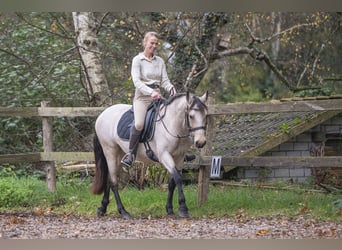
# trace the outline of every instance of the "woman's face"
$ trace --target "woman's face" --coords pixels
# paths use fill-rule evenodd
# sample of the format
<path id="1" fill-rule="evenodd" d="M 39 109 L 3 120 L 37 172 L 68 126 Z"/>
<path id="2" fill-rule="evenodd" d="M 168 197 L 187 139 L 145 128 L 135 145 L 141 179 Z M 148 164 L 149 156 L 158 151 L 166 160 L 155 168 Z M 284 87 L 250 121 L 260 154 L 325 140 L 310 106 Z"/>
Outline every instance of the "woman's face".
<path id="1" fill-rule="evenodd" d="M 145 53 L 146 52 L 151 55 L 155 52 L 158 46 L 158 38 L 154 36 L 151 36 L 147 38 L 144 44 L 145 49 Z"/>

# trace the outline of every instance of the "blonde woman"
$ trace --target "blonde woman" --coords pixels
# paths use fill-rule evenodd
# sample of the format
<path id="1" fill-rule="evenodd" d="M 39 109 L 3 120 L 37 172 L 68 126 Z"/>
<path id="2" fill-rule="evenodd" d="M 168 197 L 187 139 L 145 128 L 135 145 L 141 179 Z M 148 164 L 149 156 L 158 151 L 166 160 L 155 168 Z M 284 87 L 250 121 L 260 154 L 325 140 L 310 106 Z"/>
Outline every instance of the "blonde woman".
<path id="1" fill-rule="evenodd" d="M 145 118 L 148 106 L 155 100 L 160 99 L 162 96 L 160 92 L 160 88 L 164 88 L 172 96 L 176 94 L 176 90 L 174 86 L 170 81 L 167 74 L 164 60 L 155 54 L 158 46 L 158 34 L 155 32 L 147 32 L 144 37 L 143 41 L 144 51 L 135 56 L 132 61 L 131 75 L 135 88 L 135 93 L 133 101 L 134 117 L 134 126 L 132 126 L 129 143 L 129 152 L 122 158 L 121 163 L 129 167 L 131 167 L 134 163 L 142 129 L 143 129 Z"/>

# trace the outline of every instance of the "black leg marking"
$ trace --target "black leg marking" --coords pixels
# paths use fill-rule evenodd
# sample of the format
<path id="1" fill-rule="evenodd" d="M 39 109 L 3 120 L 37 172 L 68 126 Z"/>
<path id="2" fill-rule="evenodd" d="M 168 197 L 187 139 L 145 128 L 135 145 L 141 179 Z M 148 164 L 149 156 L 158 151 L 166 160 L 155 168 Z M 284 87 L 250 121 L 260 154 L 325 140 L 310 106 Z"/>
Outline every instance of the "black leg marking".
<path id="1" fill-rule="evenodd" d="M 101 204 L 101 208 L 100 206 L 97 210 L 97 216 L 100 217 L 105 215 L 107 210 L 107 207 L 109 203 L 110 188 L 108 183 L 104 192 L 103 198 Z"/>
<path id="2" fill-rule="evenodd" d="M 172 216 L 174 215 L 173 206 L 173 196 L 176 185 L 176 184 L 172 176 L 171 176 L 169 180 L 168 187 L 168 194 L 166 206 L 166 211 L 168 216 Z"/>
<path id="3" fill-rule="evenodd" d="M 187 218 L 189 217 L 188 210 L 186 203 L 185 197 L 183 192 L 181 175 L 176 171 L 175 171 L 173 175 L 173 178 L 177 187 L 178 191 L 178 198 L 179 206 L 178 213 L 179 217 L 183 218 Z"/>
<path id="4" fill-rule="evenodd" d="M 130 214 L 126 211 L 122 203 L 119 193 L 118 188 L 118 184 L 116 184 L 112 186 L 112 190 L 114 194 L 117 205 L 118 212 L 121 214 L 122 218 L 127 219 L 131 218 Z"/>

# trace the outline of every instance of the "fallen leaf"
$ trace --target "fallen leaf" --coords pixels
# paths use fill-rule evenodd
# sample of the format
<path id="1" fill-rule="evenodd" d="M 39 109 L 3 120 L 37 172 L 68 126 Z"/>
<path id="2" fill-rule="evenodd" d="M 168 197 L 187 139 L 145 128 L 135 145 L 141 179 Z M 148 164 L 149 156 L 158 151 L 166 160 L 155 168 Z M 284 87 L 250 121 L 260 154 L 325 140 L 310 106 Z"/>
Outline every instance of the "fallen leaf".
<path id="1" fill-rule="evenodd" d="M 235 217 L 238 219 L 244 217 L 245 216 L 244 211 L 245 210 L 241 209 L 239 210 L 235 213 Z"/>
<path id="2" fill-rule="evenodd" d="M 331 236 L 334 237 L 336 236 L 336 228 L 330 227 Z"/>
<path id="3" fill-rule="evenodd" d="M 183 219 L 182 222 L 183 225 L 189 225 L 190 224 L 189 220 L 185 219 Z"/>
<path id="4" fill-rule="evenodd" d="M 44 209 L 40 208 L 36 207 L 38 208 L 35 208 L 33 214 L 34 212 L 34 214 L 39 216 L 44 215 L 44 211 L 45 213 Z"/>
<path id="5" fill-rule="evenodd" d="M 319 237 L 324 237 L 328 236 L 328 233 L 327 232 L 322 230 L 323 229 L 318 229 L 317 228 L 316 233 Z"/>
<path id="6" fill-rule="evenodd" d="M 21 224 L 25 223 L 25 220 L 21 218 L 15 216 L 11 216 L 5 223 L 7 225 Z"/>
<path id="7" fill-rule="evenodd" d="M 48 207 L 50 208 L 47 208 L 45 212 L 48 214 L 52 213 L 54 209 L 53 207 Z"/>
<path id="8" fill-rule="evenodd" d="M 300 212 L 307 212 L 311 210 L 307 205 L 301 203 L 299 204 L 300 206 Z"/>
<path id="9" fill-rule="evenodd" d="M 257 236 L 262 236 L 267 234 L 272 230 L 266 229 L 259 229 L 261 230 L 257 230 L 255 234 Z"/>

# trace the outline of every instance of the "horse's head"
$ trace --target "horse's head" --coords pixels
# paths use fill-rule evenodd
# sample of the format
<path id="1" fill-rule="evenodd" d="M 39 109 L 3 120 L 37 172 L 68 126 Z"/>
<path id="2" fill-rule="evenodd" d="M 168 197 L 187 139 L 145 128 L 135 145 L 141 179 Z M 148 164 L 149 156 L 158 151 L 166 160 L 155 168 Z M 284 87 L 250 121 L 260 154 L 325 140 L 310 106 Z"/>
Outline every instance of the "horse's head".
<path id="1" fill-rule="evenodd" d="M 207 118 L 208 108 L 206 104 L 208 97 L 208 90 L 203 96 L 199 97 L 194 95 L 192 97 L 187 91 L 187 102 L 186 121 L 186 125 L 188 128 L 191 135 L 193 136 L 196 147 L 201 148 L 206 144 L 206 132 L 205 134 L 207 123 Z"/>

